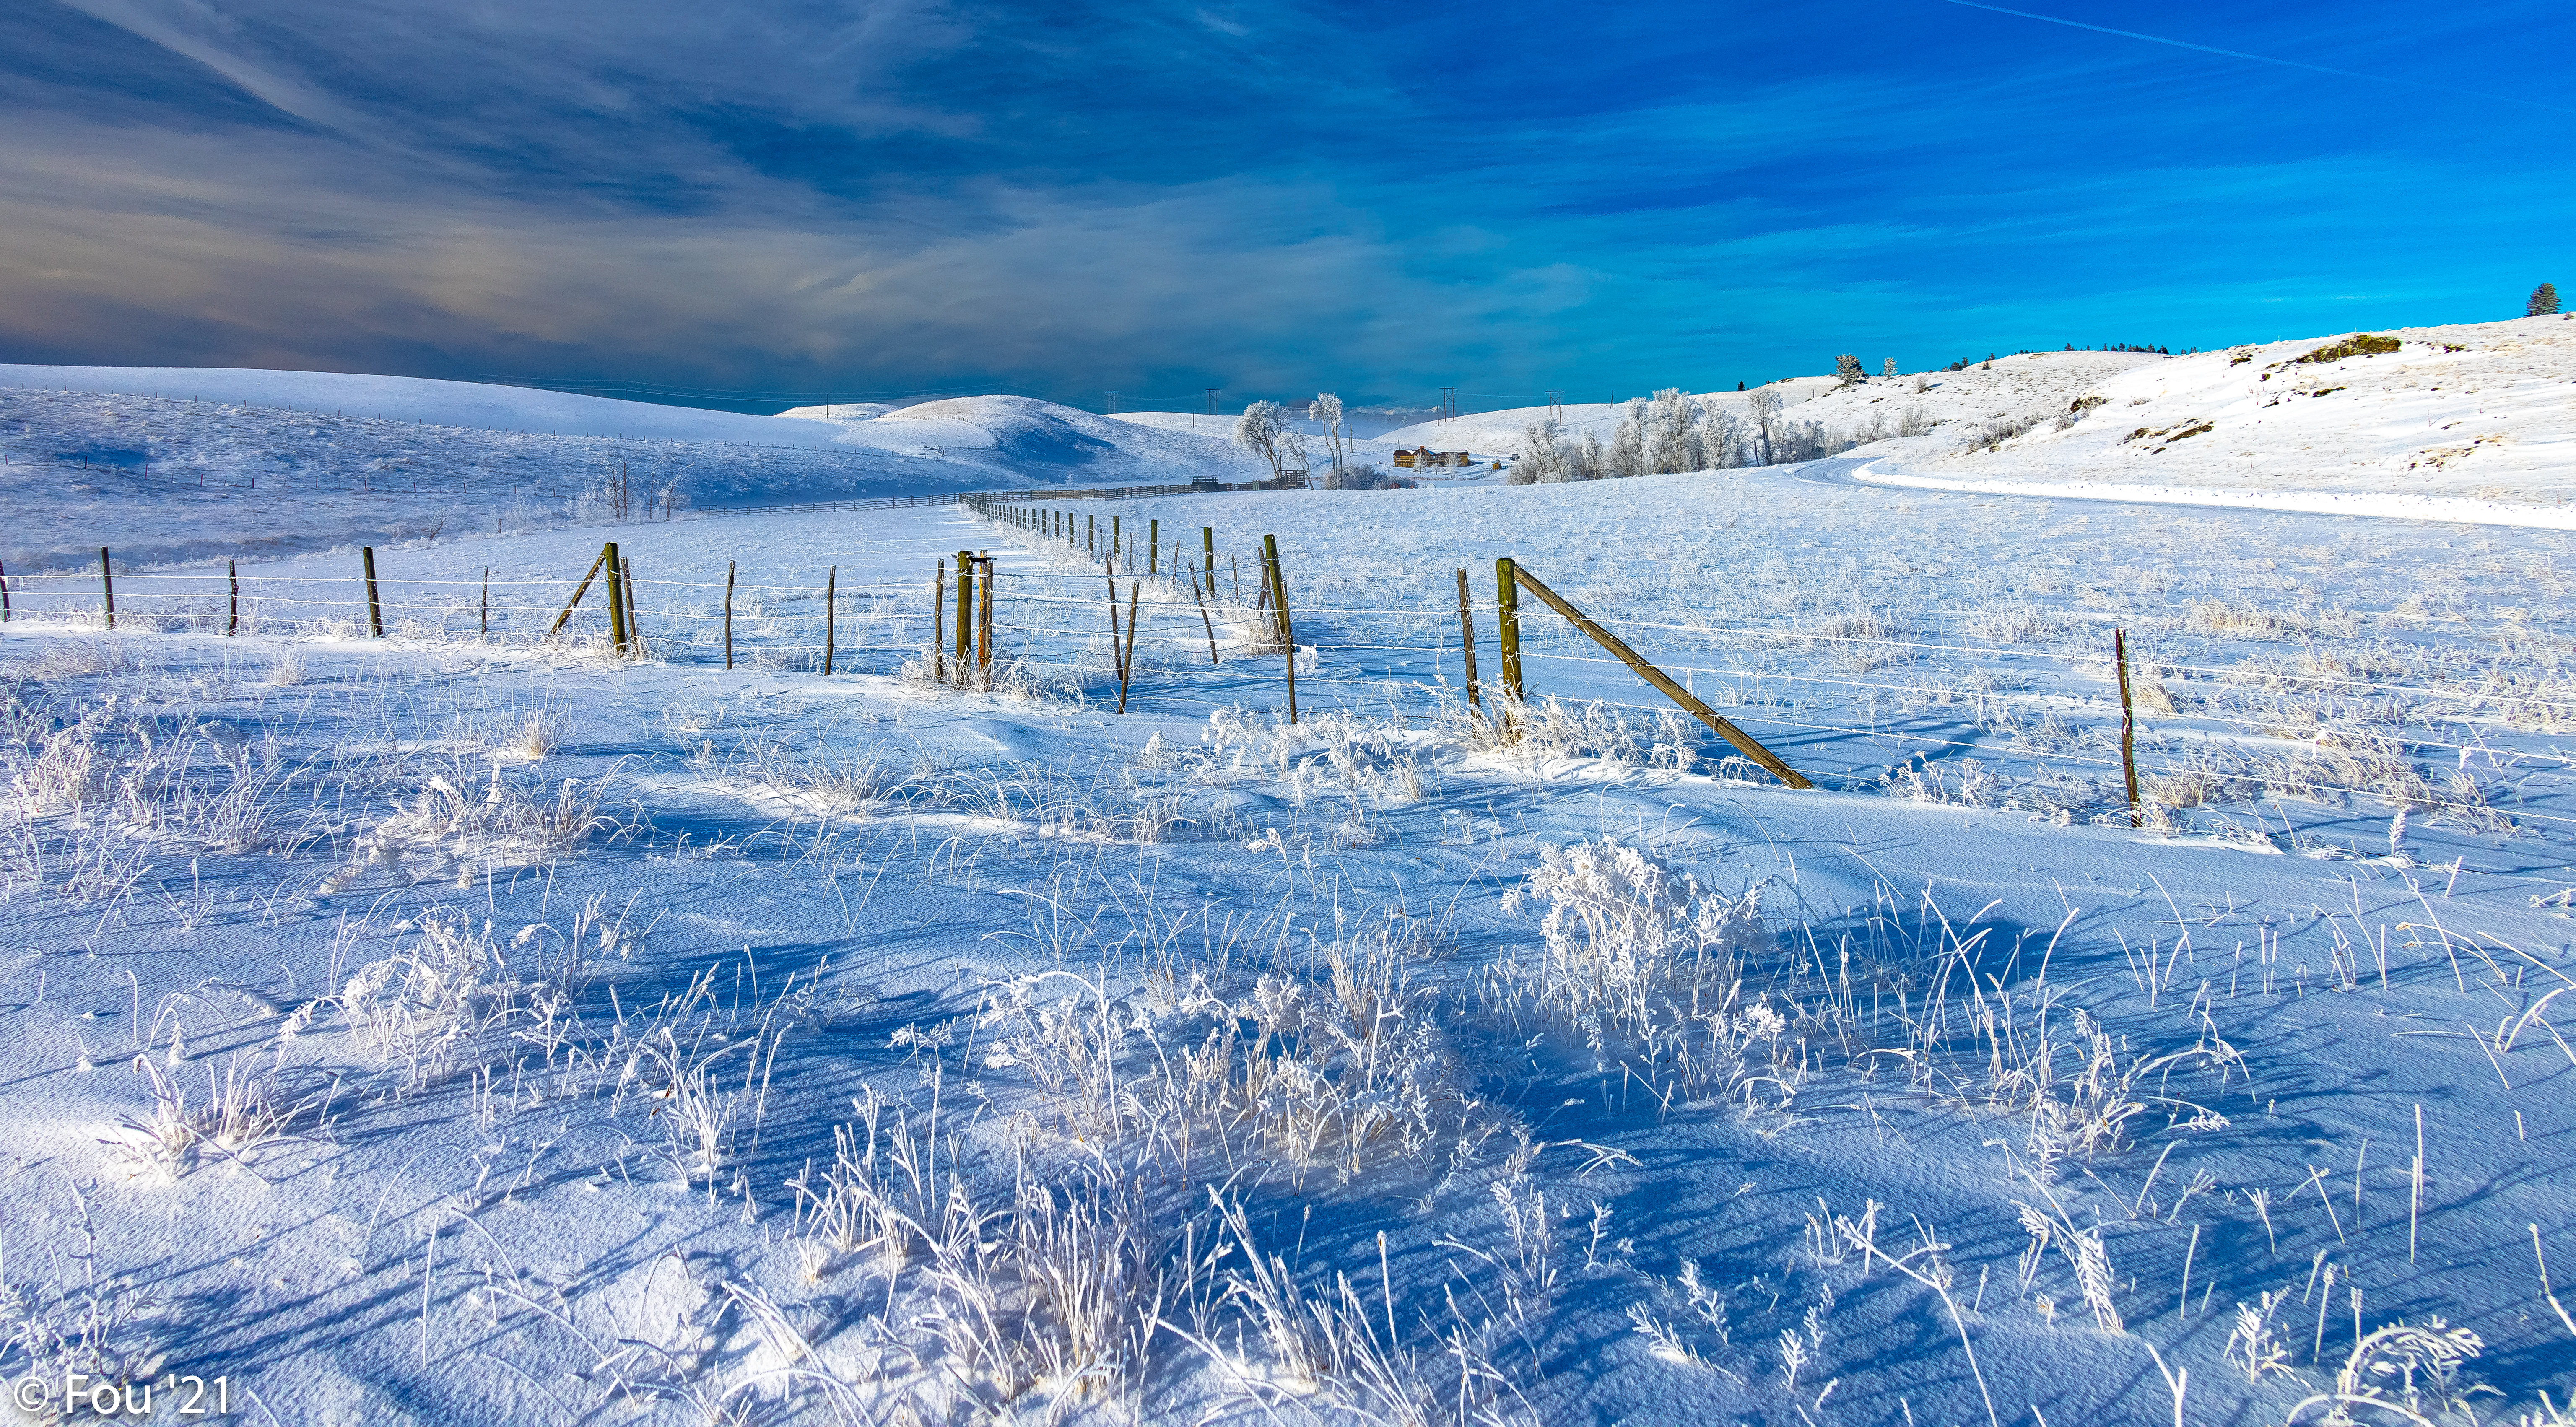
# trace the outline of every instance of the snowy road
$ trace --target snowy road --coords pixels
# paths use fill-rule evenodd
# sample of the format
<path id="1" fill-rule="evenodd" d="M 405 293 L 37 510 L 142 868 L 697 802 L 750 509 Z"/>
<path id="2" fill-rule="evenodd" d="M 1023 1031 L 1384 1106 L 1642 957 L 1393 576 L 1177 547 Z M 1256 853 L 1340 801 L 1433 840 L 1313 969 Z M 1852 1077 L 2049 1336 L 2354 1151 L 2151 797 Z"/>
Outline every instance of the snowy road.
<path id="1" fill-rule="evenodd" d="M 1893 490 L 1917 490 L 2115 505 L 2193 506 L 2228 510 L 2424 521 L 2555 530 L 2576 530 L 2576 505 L 2548 505 L 2390 492 L 2343 492 L 2300 490 L 2256 491 L 2075 481 L 2048 481 L 1997 477 L 1981 479 L 1932 476 L 1894 469 L 1895 462 L 1885 457 L 1836 457 L 1784 469 L 1795 479 L 1811 483 Z"/>

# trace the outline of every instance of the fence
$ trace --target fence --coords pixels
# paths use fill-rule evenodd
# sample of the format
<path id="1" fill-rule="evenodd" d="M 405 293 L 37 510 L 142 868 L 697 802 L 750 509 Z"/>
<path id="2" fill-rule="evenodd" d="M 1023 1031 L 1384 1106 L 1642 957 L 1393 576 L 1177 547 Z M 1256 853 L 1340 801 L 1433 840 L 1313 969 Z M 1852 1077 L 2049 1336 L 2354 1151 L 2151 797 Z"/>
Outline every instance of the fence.
<path id="1" fill-rule="evenodd" d="M 715 563 L 678 570 L 619 568 L 613 590 L 632 626 L 629 653 L 682 664 L 925 676 L 1077 699 L 1147 715 L 1201 718 L 1224 709 L 1369 716 L 1401 727 L 1472 718 L 1470 697 L 1505 687 L 1502 607 L 1483 568 L 1465 591 L 1457 567 L 1349 569 L 1348 551 L 1266 548 L 1202 525 L 1163 534 L 1160 519 L 1043 503 L 1064 493 L 1008 492 L 958 498 L 1001 537 L 990 558 L 966 563 L 971 602 L 961 607 L 953 555 L 902 578 L 845 579 L 831 566 L 792 581 Z M 1790 628 L 1622 606 L 1568 582 L 1563 593 L 1606 632 L 1818 784 L 2069 817 L 2117 813 L 2125 803 L 2111 630 L 2092 653 L 1833 628 Z M 2151 649 L 2137 663 L 2145 685 L 2141 769 L 2150 810 L 2209 805 L 2270 806 L 2295 843 L 2284 798 L 2312 804 L 2362 799 L 2451 813 L 2496 829 L 2512 821 L 2576 826 L 2545 804 L 2561 793 L 2572 761 L 2538 739 L 2514 747 L 2508 732 L 2576 729 L 2576 690 L 2499 675 L 2445 685 L 2157 658 Z M 132 572 L 0 576 L 0 616 L 105 627 L 181 631 L 602 644 L 611 589 L 570 568 L 539 578 L 423 578 L 384 564 L 372 591 L 359 559 L 342 576 Z M 1516 611 L 1525 734 L 1560 753 L 1677 766 L 1705 761 L 1768 782 L 1564 618 L 1526 602 Z M 2186 689 L 2180 707 L 2164 700 L 2163 680 Z"/>

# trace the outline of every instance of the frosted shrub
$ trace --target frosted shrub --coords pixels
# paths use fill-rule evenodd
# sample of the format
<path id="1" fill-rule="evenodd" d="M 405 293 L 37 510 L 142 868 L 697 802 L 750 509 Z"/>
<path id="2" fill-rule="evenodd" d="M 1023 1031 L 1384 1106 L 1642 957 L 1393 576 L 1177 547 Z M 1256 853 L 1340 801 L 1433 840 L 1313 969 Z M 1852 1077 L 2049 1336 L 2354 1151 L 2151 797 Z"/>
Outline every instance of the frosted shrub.
<path id="1" fill-rule="evenodd" d="M 489 978 L 497 960 L 487 928 L 478 930 L 464 917 L 432 913 L 426 917 L 408 951 L 362 966 L 331 1000 L 346 1017 L 357 1046 L 374 1060 L 407 1065 L 411 1084 L 424 1083 L 451 1063 L 465 1042 L 499 1006 L 504 989 Z"/>
<path id="2" fill-rule="evenodd" d="M 1022 1075 L 1037 1089 L 1040 1120 L 1082 1142 L 1164 1137 L 1181 1153 L 1267 1157 L 1295 1182 L 1322 1168 L 1345 1182 L 1390 1159 L 1412 1158 L 1458 1130 L 1476 1111 L 1454 1056 L 1432 1023 L 1430 991 L 1416 985 L 1404 954 L 1387 935 L 1328 947 L 1311 974 L 1276 971 L 1229 995 L 1200 977 L 1147 998 L 1113 1002 L 1100 987 L 1065 972 L 1022 978 L 988 988 L 979 1016 L 984 1070 Z"/>
<path id="3" fill-rule="evenodd" d="M 474 789 L 459 767 L 431 775 L 358 841 L 361 859 L 400 868 L 415 850 L 432 858 L 431 877 L 453 874 L 466 879 L 477 865 L 520 865 L 569 853 L 601 832 L 621 828 L 616 820 L 598 810 L 605 791 L 600 783 L 565 778 L 550 799 L 506 781 L 496 760 L 483 787 Z"/>
<path id="4" fill-rule="evenodd" d="M 1505 899 L 1506 910 L 1517 911 L 1525 900 L 1548 904 L 1541 928 L 1545 951 L 1536 964 L 1521 968 L 1538 1003 L 1565 1025 L 1584 1027 L 1596 1040 L 1606 1027 L 1633 1033 L 1659 1029 L 1676 1018 L 1729 1008 L 1742 979 L 1740 957 L 1759 932 L 1758 897 L 1732 899 L 1704 891 L 1690 874 L 1675 875 L 1643 851 L 1606 838 L 1569 847 L 1543 846 L 1541 866 Z M 1778 1013 L 1758 1005 L 1743 1012 L 1755 1024 L 1782 1023 Z"/>

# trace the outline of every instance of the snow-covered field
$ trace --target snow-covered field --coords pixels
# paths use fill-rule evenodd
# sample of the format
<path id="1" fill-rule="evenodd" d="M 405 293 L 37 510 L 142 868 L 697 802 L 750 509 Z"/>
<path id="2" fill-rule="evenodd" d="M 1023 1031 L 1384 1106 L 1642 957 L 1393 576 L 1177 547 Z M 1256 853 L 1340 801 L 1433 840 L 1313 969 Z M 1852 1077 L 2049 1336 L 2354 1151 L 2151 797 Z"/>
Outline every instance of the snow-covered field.
<path id="1" fill-rule="evenodd" d="M 1267 475 L 1265 464 L 1221 441 L 1143 428 L 1024 397 L 977 397 L 916 405 L 865 419 L 748 416 L 477 384 L 322 373 L 0 366 L 0 481 L 11 522 L 4 559 L 12 570 L 43 571 L 91 561 L 104 544 L 125 564 L 147 568 L 195 558 L 388 545 L 600 521 L 624 510 L 660 515 L 766 503 L 862 499 L 1034 485 L 1171 483 L 1210 471 L 1235 481 Z"/>
<path id="2" fill-rule="evenodd" d="M 217 1378 L 250 1422 L 1277 1421 L 1909 1424 L 2559 1422 L 2576 1380 L 2574 1270 L 2571 942 L 2576 619 L 2563 532 L 1870 488 L 1836 462 L 1535 487 L 1284 493 L 528 528 L 379 548 L 389 638 L 371 639 L 350 553 L 243 563 L 245 633 L 230 639 L 220 531 L 171 530 L 165 567 L 120 577 L 113 634 L 85 576 L 14 580 L 0 647 L 0 927 L 6 1000 L 0 1377 Z M 1819 784 L 1783 789 L 1523 594 L 1527 693 L 1511 738 L 1464 702 L 1456 570 L 1467 569 L 1487 708 L 1498 695 L 1494 559 L 1511 555 Z M 963 547 L 995 555 L 993 675 L 928 663 L 934 572 Z M 633 565 L 646 659 L 616 657 L 594 586 L 559 641 L 540 638 L 607 537 Z M 2060 358 L 1961 403 L 1960 419 L 2133 378 Z M 2111 630 L 2130 641 L 2144 827 L 2121 788 Z M 1294 621 L 1299 722 L 1257 571 L 1273 535 Z M 20 526 L 84 509 L 9 487 Z"/>

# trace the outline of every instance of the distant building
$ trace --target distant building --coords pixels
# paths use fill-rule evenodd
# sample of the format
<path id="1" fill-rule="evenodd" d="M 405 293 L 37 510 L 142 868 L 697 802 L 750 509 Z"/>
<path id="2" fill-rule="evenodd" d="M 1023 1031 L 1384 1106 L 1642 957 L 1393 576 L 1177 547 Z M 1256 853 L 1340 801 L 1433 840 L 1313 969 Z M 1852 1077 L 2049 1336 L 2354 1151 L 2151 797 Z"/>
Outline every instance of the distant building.
<path id="1" fill-rule="evenodd" d="M 1394 464 L 1401 468 L 1462 467 L 1473 464 L 1473 457 L 1466 451 L 1446 452 L 1433 451 L 1426 447 L 1418 447 L 1410 451 L 1398 449 L 1394 454 Z"/>

